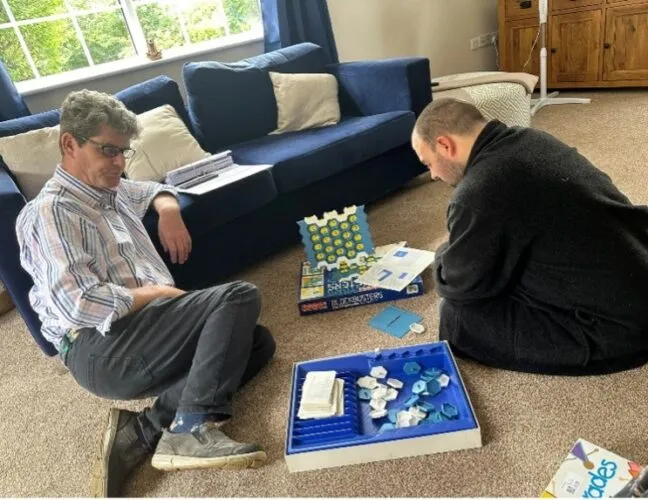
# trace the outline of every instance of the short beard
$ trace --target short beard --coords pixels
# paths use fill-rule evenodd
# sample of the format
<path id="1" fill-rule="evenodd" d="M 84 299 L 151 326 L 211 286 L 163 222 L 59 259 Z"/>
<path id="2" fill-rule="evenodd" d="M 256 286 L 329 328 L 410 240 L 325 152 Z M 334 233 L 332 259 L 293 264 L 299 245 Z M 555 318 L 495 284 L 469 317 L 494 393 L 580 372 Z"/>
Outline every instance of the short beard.
<path id="1" fill-rule="evenodd" d="M 465 166 L 461 163 L 457 161 L 448 160 L 444 158 L 440 155 L 438 155 L 437 160 L 444 170 L 452 176 L 447 182 L 451 187 L 456 187 L 463 178 L 465 171 Z"/>

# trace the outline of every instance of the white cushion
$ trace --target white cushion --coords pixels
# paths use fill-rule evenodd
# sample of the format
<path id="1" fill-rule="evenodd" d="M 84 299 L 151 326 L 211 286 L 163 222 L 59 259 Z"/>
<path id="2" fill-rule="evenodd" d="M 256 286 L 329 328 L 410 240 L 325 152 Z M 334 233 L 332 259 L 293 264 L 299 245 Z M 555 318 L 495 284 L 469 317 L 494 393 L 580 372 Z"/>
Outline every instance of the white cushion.
<path id="1" fill-rule="evenodd" d="M 8 168 L 14 175 L 23 194 L 28 201 L 36 197 L 44 185 L 52 176 L 57 165 L 61 160 L 61 153 L 59 147 L 59 126 L 39 129 L 14 136 L 0 138 L 0 154 Z"/>
<path id="2" fill-rule="evenodd" d="M 141 181 L 162 181 L 168 172 L 177 168 L 202 159 L 209 155 L 199 145 L 175 110 L 170 104 L 162 106 L 138 115 L 138 120 L 140 127 L 140 134 L 138 138 L 131 141 L 131 147 L 137 151 L 131 159 L 127 160 L 126 169 L 126 174 L 129 179 Z"/>
<path id="3" fill-rule="evenodd" d="M 340 110 L 338 98 L 338 86 L 336 78 L 329 74 L 288 74 L 269 72 L 272 83 L 277 104 L 278 116 L 277 129 L 270 133 L 275 134 L 337 124 L 340 119 Z"/>

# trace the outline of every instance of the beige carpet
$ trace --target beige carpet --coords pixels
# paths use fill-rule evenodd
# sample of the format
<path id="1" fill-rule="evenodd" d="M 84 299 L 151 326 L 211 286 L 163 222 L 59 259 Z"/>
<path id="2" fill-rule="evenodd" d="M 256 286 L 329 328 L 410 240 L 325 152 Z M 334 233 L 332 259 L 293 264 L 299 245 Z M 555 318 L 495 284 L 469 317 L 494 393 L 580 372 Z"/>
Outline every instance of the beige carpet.
<path id="1" fill-rule="evenodd" d="M 302 318 L 298 316 L 295 301 L 298 265 L 304 253 L 297 245 L 240 275 L 259 286 L 265 298 L 262 319 L 275 334 L 279 348 L 271 366 L 236 398 L 232 437 L 263 442 L 270 462 L 260 470 L 236 472 L 195 471 L 160 473 L 145 463 L 128 485 L 128 494 L 136 496 L 538 496 L 576 438 L 582 437 L 641 463 L 648 463 L 646 420 L 648 413 L 648 368 L 597 378 L 566 378 L 526 375 L 489 369 L 470 362 L 458 362 L 483 431 L 483 447 L 479 449 L 296 474 L 287 471 L 283 458 L 291 366 L 295 361 L 419 342 L 413 338 L 398 340 L 367 327 L 367 322 L 384 304 Z M 91 467 L 110 400 L 100 400 L 79 389 L 59 361 L 42 355 L 15 311 L 0 318 L 0 393 L 3 397 L 0 412 L 0 496 L 88 496 Z M 605 171 L 634 202 L 648 203 L 647 170 L 648 91 L 616 91 L 591 93 L 592 105 L 552 107 L 541 110 L 533 123 L 579 148 Z M 433 249 L 445 239 L 445 209 L 451 189 L 422 177 L 419 182 L 371 208 L 368 216 L 377 245 L 406 239 L 414 247 Z M 399 304 L 423 315 L 429 329 L 422 341 L 434 341 L 437 337 L 437 301 L 429 273 L 426 277 L 427 295 Z M 125 405 L 137 409 L 142 402 Z"/>

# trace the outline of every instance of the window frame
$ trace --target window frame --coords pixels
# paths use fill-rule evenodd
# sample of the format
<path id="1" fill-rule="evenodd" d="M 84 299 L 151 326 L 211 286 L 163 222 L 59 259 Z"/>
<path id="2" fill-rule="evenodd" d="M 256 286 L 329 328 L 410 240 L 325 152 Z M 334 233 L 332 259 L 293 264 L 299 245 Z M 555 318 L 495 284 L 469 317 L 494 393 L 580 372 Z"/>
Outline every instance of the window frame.
<path id="1" fill-rule="evenodd" d="M 228 22 L 225 23 L 225 35 L 219 38 L 195 43 L 191 42 L 182 19 L 178 19 L 184 42 L 182 46 L 165 49 L 160 60 L 150 61 L 146 55 L 148 48 L 145 35 L 136 13 L 136 7 L 141 4 L 142 0 L 116 0 L 116 6 L 98 7 L 83 9 L 73 7 L 70 0 L 61 0 L 67 12 L 29 19 L 16 20 L 7 0 L 0 0 L 0 5 L 4 8 L 8 22 L 0 23 L 1 29 L 13 29 L 30 68 L 35 78 L 14 83 L 21 94 L 28 95 L 63 86 L 121 73 L 144 67 L 167 63 L 176 60 L 216 50 L 243 45 L 263 40 L 262 23 L 248 32 L 231 35 Z M 20 27 L 59 20 L 70 20 L 77 39 L 80 43 L 88 64 L 84 67 L 46 76 L 40 74 Z M 95 64 L 84 34 L 77 20 L 82 16 L 115 11 L 122 13 L 135 55 L 110 62 Z M 144 0 L 142 4 L 156 3 L 170 3 L 175 0 Z M 225 18 L 223 0 L 216 0 Z"/>

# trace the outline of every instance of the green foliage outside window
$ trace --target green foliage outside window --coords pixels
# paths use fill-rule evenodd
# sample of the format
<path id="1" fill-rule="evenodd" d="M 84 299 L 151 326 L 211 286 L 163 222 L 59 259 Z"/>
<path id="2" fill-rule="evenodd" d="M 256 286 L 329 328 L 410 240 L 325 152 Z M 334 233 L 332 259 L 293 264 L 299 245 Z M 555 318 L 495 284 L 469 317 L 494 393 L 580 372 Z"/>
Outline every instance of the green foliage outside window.
<path id="1" fill-rule="evenodd" d="M 70 6 L 80 13 L 77 20 L 94 63 L 99 64 L 118 60 L 135 55 L 135 50 L 124 18 L 117 0 L 68 0 Z M 56 74 L 88 66 L 88 62 L 70 17 L 63 19 L 20 25 L 19 29 L 31 53 L 32 59 L 41 76 Z M 230 35 L 245 32 L 260 22 L 258 0 L 222 0 L 222 6 L 215 0 L 186 0 L 178 5 L 190 43 L 196 43 L 226 36 L 228 27 Z M 137 16 L 146 38 L 155 40 L 157 47 L 162 50 L 185 45 L 185 40 L 178 12 L 171 4 L 163 3 L 135 4 Z M 0 55 L 14 81 L 24 81 L 35 77 L 21 47 L 14 27 L 0 29 Z M 67 13 L 64 0 L 7 0 L 16 20 L 26 20 Z M 0 1 L 0 24 L 10 21 Z M 91 14 L 82 14 L 85 9 L 109 8 L 105 11 Z"/>

